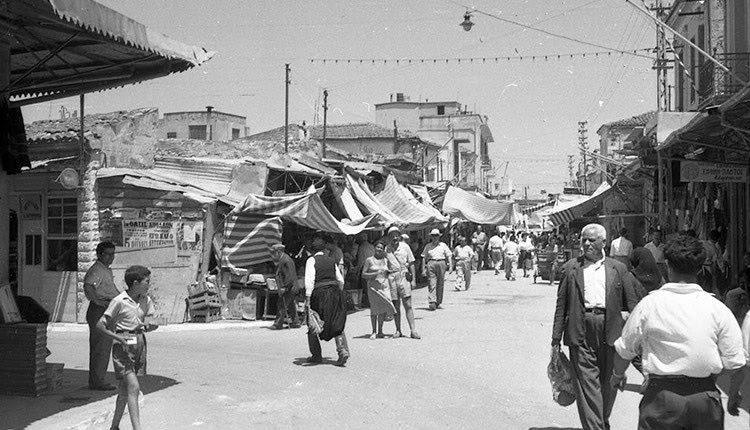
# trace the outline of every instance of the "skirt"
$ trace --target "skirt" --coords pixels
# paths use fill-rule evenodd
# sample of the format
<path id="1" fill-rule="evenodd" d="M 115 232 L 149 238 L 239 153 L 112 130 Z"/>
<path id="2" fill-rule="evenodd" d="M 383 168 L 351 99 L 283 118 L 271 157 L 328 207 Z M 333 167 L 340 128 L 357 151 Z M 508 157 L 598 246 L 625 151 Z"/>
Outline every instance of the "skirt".
<path id="1" fill-rule="evenodd" d="M 367 290 L 368 298 L 370 305 L 370 314 L 371 316 L 384 314 L 386 317 L 394 315 L 396 312 L 395 308 L 391 300 L 392 298 L 391 292 L 387 280 L 384 282 L 374 279 L 367 282 L 368 286 Z"/>
<path id="2" fill-rule="evenodd" d="M 345 327 L 347 314 L 346 311 L 346 299 L 342 290 L 336 285 L 329 285 L 331 286 L 315 287 L 313 290 L 310 301 L 310 308 L 318 313 L 324 322 L 324 328 L 318 337 L 323 340 L 327 341 L 343 333 Z"/>

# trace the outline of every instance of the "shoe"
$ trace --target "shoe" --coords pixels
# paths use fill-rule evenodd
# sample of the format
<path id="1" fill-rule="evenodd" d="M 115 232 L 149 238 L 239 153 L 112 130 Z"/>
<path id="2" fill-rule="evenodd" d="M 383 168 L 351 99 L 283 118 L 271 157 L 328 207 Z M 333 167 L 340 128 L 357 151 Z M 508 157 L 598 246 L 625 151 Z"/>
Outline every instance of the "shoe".
<path id="1" fill-rule="evenodd" d="M 282 325 L 272 324 L 272 326 L 270 326 L 270 329 L 275 330 L 282 330 L 283 328 L 283 323 Z"/>
<path id="2" fill-rule="evenodd" d="M 371 340 L 375 340 L 377 337 L 376 333 L 372 333 L 369 338 Z"/>
<path id="3" fill-rule="evenodd" d="M 382 333 L 377 333 L 376 336 L 376 338 L 385 338 L 385 335 Z"/>
<path id="4" fill-rule="evenodd" d="M 347 362 L 349 357 L 349 353 L 347 351 L 343 351 L 339 353 L 339 357 L 336 363 L 337 366 L 341 367 L 345 366 L 346 362 Z"/>
<path id="5" fill-rule="evenodd" d="M 421 337 L 417 332 L 413 331 L 412 330 L 410 337 L 413 339 L 421 339 Z"/>
<path id="6" fill-rule="evenodd" d="M 460 291 L 462 290 L 458 287 L 454 287 L 455 291 Z"/>
<path id="7" fill-rule="evenodd" d="M 309 356 L 306 360 L 307 363 L 314 364 L 318 364 L 322 363 L 322 357 Z"/>
<path id="8" fill-rule="evenodd" d="M 404 336 L 400 333 L 402 332 L 397 331 L 393 334 L 392 338 L 398 338 Z"/>
<path id="9" fill-rule="evenodd" d="M 113 391 L 117 389 L 118 388 L 110 384 L 103 384 L 105 385 L 89 386 L 90 391 L 91 390 L 98 391 Z"/>
<path id="10" fill-rule="evenodd" d="M 436 309 L 436 304 L 434 303 L 430 303 L 429 306 L 429 311 L 435 311 Z"/>
<path id="11" fill-rule="evenodd" d="M 290 328 L 293 329 L 300 328 L 301 326 L 301 324 L 299 323 L 292 323 L 291 325 L 290 323 Z"/>

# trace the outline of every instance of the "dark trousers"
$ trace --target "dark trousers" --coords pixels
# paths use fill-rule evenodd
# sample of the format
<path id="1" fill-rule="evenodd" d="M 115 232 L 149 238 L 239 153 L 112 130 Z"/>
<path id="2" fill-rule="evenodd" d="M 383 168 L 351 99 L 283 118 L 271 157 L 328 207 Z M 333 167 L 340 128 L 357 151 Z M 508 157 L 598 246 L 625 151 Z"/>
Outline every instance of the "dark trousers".
<path id="1" fill-rule="evenodd" d="M 713 378 L 691 378 L 683 377 L 676 379 L 662 379 L 655 377 L 651 377 L 639 406 L 639 430 L 711 430 L 724 428 L 724 412 L 719 391 L 716 387 Z"/>
<path id="2" fill-rule="evenodd" d="M 592 312 L 586 312 L 584 318 L 584 324 L 586 332 L 584 345 L 570 346 L 571 363 L 576 379 L 576 402 L 583 430 L 601 430 L 610 428 L 609 419 L 616 397 L 617 391 L 611 387 L 610 382 L 613 369 L 613 362 L 615 351 L 613 346 L 607 344 L 604 335 L 605 314 L 596 314 Z"/>
<path id="3" fill-rule="evenodd" d="M 274 325 L 282 327 L 287 317 L 290 317 L 292 325 L 299 325 L 299 318 L 297 313 L 295 296 L 292 292 L 291 287 L 287 287 L 283 293 L 279 290 L 277 305 L 277 316 Z"/>
<path id="4" fill-rule="evenodd" d="M 106 307 L 99 306 L 91 301 L 87 310 L 86 319 L 89 326 L 89 387 L 95 387 L 107 384 L 105 378 L 109 364 L 112 346 L 112 340 L 108 337 L 97 330 L 96 325 L 106 310 Z"/>

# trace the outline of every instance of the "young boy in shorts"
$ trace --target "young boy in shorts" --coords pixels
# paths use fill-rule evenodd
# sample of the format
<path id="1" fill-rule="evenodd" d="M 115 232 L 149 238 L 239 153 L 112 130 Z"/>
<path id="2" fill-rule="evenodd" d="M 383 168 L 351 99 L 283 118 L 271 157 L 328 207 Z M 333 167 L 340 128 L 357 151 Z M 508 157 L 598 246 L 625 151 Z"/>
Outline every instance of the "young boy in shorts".
<path id="1" fill-rule="evenodd" d="M 119 381 L 119 390 L 114 414 L 111 429 L 118 429 L 126 404 L 128 408 L 133 430 L 141 430 L 140 424 L 138 398 L 140 390 L 137 375 L 146 375 L 146 353 L 145 332 L 154 330 L 159 327 L 153 323 L 145 324 L 144 319 L 151 310 L 152 303 L 147 294 L 150 286 L 150 271 L 145 267 L 136 265 L 128 268 L 125 273 L 125 282 L 128 289 L 112 299 L 107 309 L 97 324 L 97 329 L 105 335 L 113 339 L 112 355 L 116 376 Z"/>

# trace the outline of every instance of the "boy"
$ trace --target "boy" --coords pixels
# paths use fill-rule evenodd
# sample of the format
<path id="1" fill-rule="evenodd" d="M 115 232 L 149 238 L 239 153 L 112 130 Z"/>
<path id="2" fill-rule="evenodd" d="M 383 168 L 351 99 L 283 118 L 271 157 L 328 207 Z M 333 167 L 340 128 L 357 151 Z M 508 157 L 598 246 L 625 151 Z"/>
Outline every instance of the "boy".
<path id="1" fill-rule="evenodd" d="M 104 335 L 114 340 L 112 355 L 116 376 L 119 381 L 119 390 L 111 429 L 117 429 L 127 403 L 133 430 L 140 430 L 138 398 L 140 389 L 137 374 L 146 374 L 146 361 L 145 332 L 155 330 L 159 326 L 151 323 L 147 324 L 143 323 L 145 316 L 150 312 L 152 303 L 147 294 L 150 286 L 150 271 L 145 267 L 136 265 L 128 268 L 125 273 L 125 282 L 128 288 L 113 299 L 97 324 L 97 329 Z"/>

